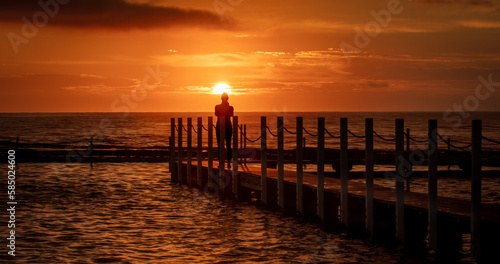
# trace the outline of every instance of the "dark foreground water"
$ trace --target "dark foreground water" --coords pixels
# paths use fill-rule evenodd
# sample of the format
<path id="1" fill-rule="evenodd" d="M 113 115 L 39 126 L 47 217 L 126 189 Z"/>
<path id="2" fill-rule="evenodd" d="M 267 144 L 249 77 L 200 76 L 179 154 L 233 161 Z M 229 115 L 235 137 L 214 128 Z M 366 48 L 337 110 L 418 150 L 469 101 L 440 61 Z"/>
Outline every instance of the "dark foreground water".
<path id="1" fill-rule="evenodd" d="M 16 257 L 8 257 L 6 248 L 7 216 L 3 208 L 1 231 L 4 243 L 0 257 L 1 263 L 387 263 L 428 263 L 434 260 L 431 256 L 414 257 L 403 254 L 400 249 L 371 244 L 368 240 L 355 239 L 343 234 L 323 232 L 318 224 L 303 222 L 294 217 L 285 217 L 280 213 L 267 211 L 254 204 L 223 201 L 205 195 L 196 190 L 171 183 L 167 164 L 129 163 L 95 163 L 92 169 L 89 164 L 55 164 L 20 164 L 17 169 L 16 190 L 18 204 L 16 208 Z M 466 253 L 461 261 L 465 263 L 472 263 Z M 6 198 L 2 195 L 2 208 L 6 206 Z M 2 192 L 8 187 L 2 182 Z"/>

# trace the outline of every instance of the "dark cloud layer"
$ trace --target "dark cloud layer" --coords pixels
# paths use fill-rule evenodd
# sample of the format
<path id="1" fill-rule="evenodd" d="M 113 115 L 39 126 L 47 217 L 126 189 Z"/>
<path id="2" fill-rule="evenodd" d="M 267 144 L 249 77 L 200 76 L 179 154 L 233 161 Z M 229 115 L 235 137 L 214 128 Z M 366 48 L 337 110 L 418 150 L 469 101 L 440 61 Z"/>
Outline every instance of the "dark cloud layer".
<path id="1" fill-rule="evenodd" d="M 218 29 L 229 29 L 232 23 L 226 19 L 222 21 L 217 13 L 208 11 L 196 9 L 187 9 L 176 7 L 153 6 L 145 4 L 130 3 L 123 0 L 44 0 L 40 1 L 34 0 L 4 0 L 0 2 L 0 21 L 15 22 L 23 23 L 21 18 L 25 17 L 32 21 L 35 14 L 40 11 L 49 15 L 48 25 L 82 28 L 98 28 L 124 30 L 133 29 L 142 29 L 165 28 L 177 26 L 200 27 Z M 58 4 L 56 5 L 49 5 L 44 9 L 38 2 L 48 3 L 49 2 Z"/>

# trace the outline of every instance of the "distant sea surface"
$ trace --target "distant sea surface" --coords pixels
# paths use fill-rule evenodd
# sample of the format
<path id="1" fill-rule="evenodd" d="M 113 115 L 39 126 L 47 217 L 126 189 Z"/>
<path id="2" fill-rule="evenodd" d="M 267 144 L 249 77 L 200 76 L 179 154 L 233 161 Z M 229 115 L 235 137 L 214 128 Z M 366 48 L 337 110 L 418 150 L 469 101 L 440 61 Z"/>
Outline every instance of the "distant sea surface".
<path id="1" fill-rule="evenodd" d="M 18 136 L 21 143 L 41 143 L 74 144 L 84 141 L 88 141 L 90 137 L 94 136 L 94 144 L 117 146 L 142 147 L 167 146 L 170 133 L 170 119 L 183 117 L 186 126 L 188 117 L 193 118 L 193 125 L 196 125 L 197 117 L 202 117 L 204 125 L 207 128 L 208 118 L 212 113 L 131 113 L 127 115 L 120 113 L 0 113 L 0 141 L 14 141 Z M 464 118 L 458 113 L 453 113 L 447 116 L 439 112 L 273 112 L 269 113 L 249 112 L 239 113 L 234 113 L 239 117 L 239 124 L 247 124 L 247 138 L 253 140 L 259 138 L 260 128 L 260 116 L 266 116 L 268 125 L 274 134 L 277 130 L 277 116 L 283 116 L 286 129 L 295 132 L 296 117 L 301 115 L 304 119 L 304 127 L 312 134 L 317 134 L 317 117 L 326 117 L 326 128 L 330 134 L 339 135 L 339 125 L 341 117 L 347 117 L 349 121 L 349 130 L 357 135 L 364 135 L 365 118 L 374 118 L 374 131 L 385 138 L 394 138 L 395 130 L 395 119 L 402 117 L 405 121 L 405 129 L 409 127 L 411 136 L 419 141 L 427 138 L 428 119 L 437 119 L 440 134 L 446 139 L 450 138 L 452 144 L 460 147 L 471 143 L 471 119 L 481 119 L 483 124 L 483 136 L 500 141 L 500 112 L 482 112 L 462 113 L 468 117 Z M 385 141 L 375 138 L 375 149 L 394 149 L 394 143 Z M 349 147 L 363 149 L 365 141 L 349 136 Z M 295 136 L 285 132 L 285 148 L 294 148 Z M 333 148 L 338 147 L 339 141 L 326 135 L 327 147 Z M 500 150 L 500 146 L 483 140 L 483 149 L 489 149 Z M 316 139 L 304 133 L 308 146 L 315 147 Z M 273 137 L 268 136 L 269 141 L 268 147 L 275 147 L 277 141 L 273 141 Z M 412 148 L 426 147 L 425 144 L 412 143 Z M 259 146 L 260 142 L 252 143 L 247 141 L 247 146 Z M 440 140 L 439 147 L 446 149 L 445 144 Z"/>

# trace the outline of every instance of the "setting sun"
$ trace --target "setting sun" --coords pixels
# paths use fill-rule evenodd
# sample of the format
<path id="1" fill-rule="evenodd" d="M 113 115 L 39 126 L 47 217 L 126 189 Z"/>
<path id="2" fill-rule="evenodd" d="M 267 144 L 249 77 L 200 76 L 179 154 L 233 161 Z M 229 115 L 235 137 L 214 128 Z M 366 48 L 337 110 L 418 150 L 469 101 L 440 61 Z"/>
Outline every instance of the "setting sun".
<path id="1" fill-rule="evenodd" d="M 230 86 L 224 83 L 222 83 L 215 85 L 213 88 L 213 94 L 221 94 L 225 92 L 228 94 L 231 94 L 231 90 Z"/>

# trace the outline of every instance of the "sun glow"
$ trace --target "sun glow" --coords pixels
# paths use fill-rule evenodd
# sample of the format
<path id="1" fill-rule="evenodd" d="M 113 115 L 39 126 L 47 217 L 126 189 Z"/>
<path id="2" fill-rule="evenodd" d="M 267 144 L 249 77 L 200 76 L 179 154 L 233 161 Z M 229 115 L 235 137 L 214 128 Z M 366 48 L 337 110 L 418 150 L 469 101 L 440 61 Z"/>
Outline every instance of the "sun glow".
<path id="1" fill-rule="evenodd" d="M 225 92 L 228 94 L 231 94 L 231 90 L 230 86 L 224 83 L 219 83 L 213 87 L 213 94 L 221 94 Z"/>

